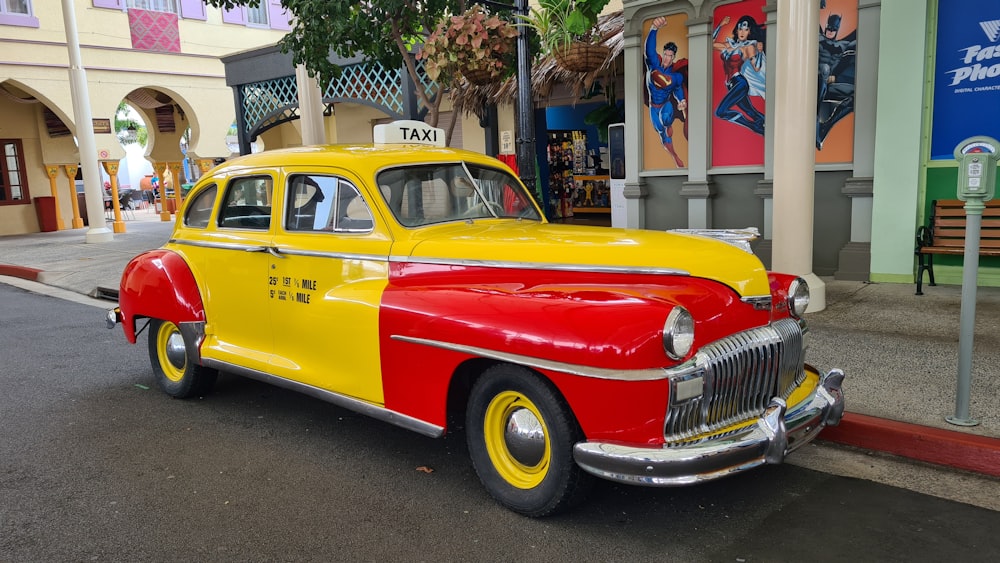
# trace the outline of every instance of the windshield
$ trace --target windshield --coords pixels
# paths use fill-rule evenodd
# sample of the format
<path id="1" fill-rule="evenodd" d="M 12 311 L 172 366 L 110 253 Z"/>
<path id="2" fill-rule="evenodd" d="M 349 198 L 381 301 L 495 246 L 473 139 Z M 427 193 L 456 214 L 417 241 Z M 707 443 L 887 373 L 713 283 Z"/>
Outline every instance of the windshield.
<path id="1" fill-rule="evenodd" d="M 509 173 L 499 169 L 464 163 L 440 163 L 436 164 L 406 166 L 384 170 L 378 174 L 376 179 L 382 195 L 396 219 L 404 226 L 417 226 L 459 220 L 487 218 L 515 218 L 533 220 L 542 220 L 533 200 L 516 178 Z"/>

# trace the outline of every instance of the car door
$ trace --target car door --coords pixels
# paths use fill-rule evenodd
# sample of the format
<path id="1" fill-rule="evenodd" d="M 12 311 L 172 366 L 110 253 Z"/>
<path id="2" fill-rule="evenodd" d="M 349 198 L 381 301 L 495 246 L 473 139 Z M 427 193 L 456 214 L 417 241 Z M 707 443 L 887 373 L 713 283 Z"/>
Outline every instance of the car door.
<path id="1" fill-rule="evenodd" d="M 275 254 L 270 259 L 269 301 L 274 337 L 272 372 L 276 375 L 376 404 L 384 404 L 381 378 L 378 336 L 379 303 L 388 279 L 388 257 L 392 241 L 387 226 L 372 206 L 370 195 L 364 193 L 356 177 L 343 170 L 330 169 L 289 170 L 283 181 L 282 214 L 273 239 Z"/>
<path id="2" fill-rule="evenodd" d="M 274 231 L 270 198 L 274 183 L 274 177 L 268 173 L 231 177 L 226 181 L 214 224 L 196 239 L 189 240 L 184 251 L 201 286 L 207 321 L 202 353 L 205 357 L 261 371 L 269 369 L 273 341 L 268 296 L 269 250 Z"/>

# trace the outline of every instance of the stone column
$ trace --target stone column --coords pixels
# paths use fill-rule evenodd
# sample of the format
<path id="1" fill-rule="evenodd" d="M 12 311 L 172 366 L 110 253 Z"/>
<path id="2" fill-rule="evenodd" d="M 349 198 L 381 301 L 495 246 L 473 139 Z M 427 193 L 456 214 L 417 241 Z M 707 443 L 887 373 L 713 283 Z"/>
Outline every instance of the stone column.
<path id="1" fill-rule="evenodd" d="M 817 32 L 819 22 L 819 7 L 817 2 L 796 0 L 778 0 L 778 28 L 781 39 L 776 54 L 776 92 L 774 126 L 775 137 L 774 144 L 775 155 L 781 158 L 775 162 L 774 181 L 774 236 L 772 265 L 774 270 L 798 275 L 806 279 L 812 296 L 808 311 L 813 312 L 825 309 L 825 284 L 812 272 L 814 227 L 814 210 L 815 126 L 817 85 L 815 80 L 803 78 L 815 76 L 818 63 Z"/>
<path id="2" fill-rule="evenodd" d="M 688 228 L 712 228 L 712 214 L 711 199 L 714 195 L 715 191 L 707 175 L 709 151 L 709 130 L 711 125 L 710 90 L 710 77 L 712 46 L 712 17 L 690 18 L 687 23 L 689 60 L 687 124 L 688 136 L 688 181 L 683 183 L 680 193 L 681 197 L 687 199 L 688 213 Z"/>
<path id="3" fill-rule="evenodd" d="M 624 189 L 626 204 L 626 228 L 645 228 L 645 198 L 649 195 L 644 179 L 640 177 L 642 146 L 642 134 L 641 123 L 643 106 L 641 102 L 643 93 L 640 89 L 645 87 L 642 70 L 644 42 L 641 33 L 636 35 L 627 35 L 623 38 L 625 43 L 624 54 L 625 67 L 624 71 L 625 99 L 637 101 L 634 103 L 626 103 L 625 132 L 626 154 L 635 156 L 626 159 L 626 181 Z"/>
<path id="4" fill-rule="evenodd" d="M 161 206 L 161 214 L 160 212 L 161 221 L 166 222 L 171 220 L 171 214 L 168 210 L 166 188 L 164 181 L 165 172 L 167 168 L 167 162 L 153 162 L 153 167 L 156 175 L 159 179 L 159 198 Z"/>
<path id="5" fill-rule="evenodd" d="M 301 137 L 303 145 L 317 145 L 326 143 L 323 117 L 322 93 L 316 79 L 309 76 L 304 65 L 297 65 L 295 71 L 299 108 Z"/>
<path id="6" fill-rule="evenodd" d="M 69 179 L 72 206 L 73 210 L 72 228 L 76 229 L 85 226 L 80 212 L 78 198 L 76 191 L 75 180 L 79 167 L 75 164 L 67 164 L 63 166 L 66 174 Z"/>
<path id="7" fill-rule="evenodd" d="M 859 4 L 858 25 L 858 55 L 856 59 L 856 70 L 854 112 L 854 175 L 846 181 L 842 193 L 851 199 L 851 240 L 840 250 L 837 270 L 833 276 L 839 280 L 866 281 L 870 280 L 874 165 L 875 143 L 876 101 L 881 0 L 861 0 Z"/>
<path id="8" fill-rule="evenodd" d="M 126 233 L 126 227 L 122 217 L 121 207 L 119 203 L 119 193 L 118 180 L 117 176 L 119 165 L 119 161 L 102 161 L 101 164 L 110 177 L 111 189 L 111 205 L 114 214 L 113 229 L 113 233 Z"/>
<path id="9" fill-rule="evenodd" d="M 180 160 L 173 162 L 168 162 L 167 165 L 172 173 L 175 205 L 175 210 L 180 212 L 183 203 L 181 175 L 183 164 Z"/>
<path id="10" fill-rule="evenodd" d="M 45 167 L 50 184 L 50 190 L 51 194 L 54 198 L 56 211 L 57 225 L 58 230 L 65 230 L 65 224 L 61 212 L 58 193 L 57 180 L 60 168 L 59 165 L 52 165 L 46 164 Z"/>

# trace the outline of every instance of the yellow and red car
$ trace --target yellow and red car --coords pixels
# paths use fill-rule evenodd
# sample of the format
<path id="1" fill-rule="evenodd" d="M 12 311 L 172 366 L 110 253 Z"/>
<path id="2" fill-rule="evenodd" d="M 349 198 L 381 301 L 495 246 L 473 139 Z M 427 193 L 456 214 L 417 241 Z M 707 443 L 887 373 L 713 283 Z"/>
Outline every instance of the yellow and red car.
<path id="1" fill-rule="evenodd" d="M 472 462 L 485 487 L 500 503 L 522 514 L 542 517 L 582 500 L 593 476 L 639 485 L 664 486 L 697 483 L 779 461 L 843 416 L 842 371 L 820 372 L 804 362 L 804 316 L 809 288 L 798 277 L 768 272 L 753 254 L 706 236 L 549 223 L 519 180 L 501 162 L 477 153 L 443 147 L 443 133 L 416 121 L 377 126 L 374 144 L 277 150 L 232 159 L 209 172 L 190 191 L 168 244 L 133 258 L 122 275 L 119 306 L 108 314 L 109 328 L 120 323 L 131 344 L 145 329 L 152 368 L 160 388 L 176 398 L 207 394 L 220 370 L 284 386 L 429 436 L 441 436 L 463 417 Z"/>

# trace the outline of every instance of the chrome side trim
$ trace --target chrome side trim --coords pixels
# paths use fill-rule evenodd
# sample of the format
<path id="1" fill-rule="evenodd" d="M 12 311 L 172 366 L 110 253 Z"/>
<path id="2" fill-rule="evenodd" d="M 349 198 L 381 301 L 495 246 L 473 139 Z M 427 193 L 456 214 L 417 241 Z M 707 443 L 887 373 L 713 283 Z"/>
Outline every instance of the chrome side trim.
<path id="1" fill-rule="evenodd" d="M 205 359 L 203 365 L 223 371 L 240 375 L 252 379 L 305 394 L 312 397 L 364 415 L 379 420 L 393 424 L 429 437 L 436 438 L 443 436 L 444 428 L 395 411 L 390 410 L 364 401 L 309 385 L 248 368 L 213 359 Z"/>
<path id="2" fill-rule="evenodd" d="M 346 260 L 376 261 L 385 262 L 389 260 L 389 256 L 383 255 L 349 253 L 333 252 L 313 251 L 294 249 L 288 249 L 280 247 L 276 249 L 282 254 L 286 255 L 310 257 L 339 259 Z"/>
<path id="3" fill-rule="evenodd" d="M 632 446 L 605 442 L 579 442 L 574 447 L 574 459 L 582 469 L 599 477 L 623 483 L 651 486 L 675 486 L 704 482 L 747 470 L 761 465 L 781 463 L 788 454 L 815 438 L 823 427 L 838 424 L 844 412 L 844 400 L 841 388 L 844 377 L 842 370 L 834 369 L 821 377 L 820 383 L 811 395 L 789 411 L 783 399 L 775 396 L 755 424 L 740 432 L 720 439 L 671 448 L 665 447 Z"/>
<path id="4" fill-rule="evenodd" d="M 233 250 L 253 252 L 262 252 L 266 251 L 267 247 L 259 245 L 252 245 L 236 243 L 228 243 L 204 241 L 196 241 L 171 238 L 167 243 L 205 248 L 228 250 Z"/>
<path id="5" fill-rule="evenodd" d="M 556 371 L 592 378 L 613 380 L 636 381 L 648 381 L 664 379 L 676 374 L 692 370 L 697 368 L 685 364 L 673 370 L 658 368 L 635 370 L 617 370 L 565 363 L 478 347 L 421 338 L 398 335 L 392 335 L 391 339 L 395 340 L 445 349 L 475 356 L 499 360 L 540 369 Z"/>
<path id="6" fill-rule="evenodd" d="M 518 269 L 530 269 L 577 272 L 648 274 L 690 276 L 689 272 L 680 269 L 647 267 L 587 265 L 550 263 L 480 260 L 421 258 L 402 256 L 390 256 L 389 261 L 449 266 L 482 267 Z"/>

